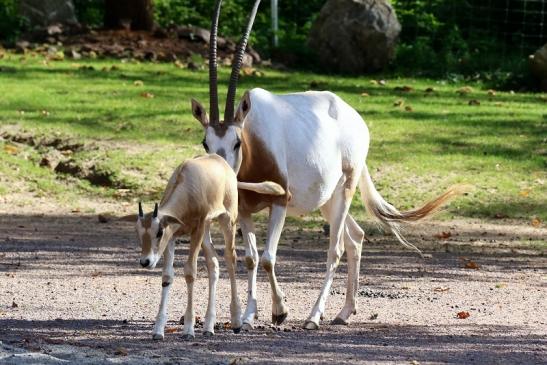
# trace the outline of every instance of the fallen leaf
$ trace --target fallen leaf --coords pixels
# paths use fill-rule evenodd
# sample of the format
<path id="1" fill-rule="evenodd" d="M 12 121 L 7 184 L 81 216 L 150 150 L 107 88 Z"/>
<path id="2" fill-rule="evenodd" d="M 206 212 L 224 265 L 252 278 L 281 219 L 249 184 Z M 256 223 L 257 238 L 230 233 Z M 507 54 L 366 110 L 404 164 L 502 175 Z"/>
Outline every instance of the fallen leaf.
<path id="1" fill-rule="evenodd" d="M 374 85 L 378 85 L 378 81 L 374 80 L 370 80 L 370 83 Z"/>
<path id="2" fill-rule="evenodd" d="M 174 63 L 175 67 L 179 68 L 180 69 L 184 68 L 184 64 L 179 60 L 176 60 Z"/>
<path id="3" fill-rule="evenodd" d="M 41 112 L 42 116 L 45 116 L 46 117 L 50 115 L 50 112 L 46 110 L 42 110 Z"/>
<path id="4" fill-rule="evenodd" d="M 379 85 L 384 86 L 385 86 L 387 82 L 384 80 L 379 80 L 378 83 Z"/>
<path id="5" fill-rule="evenodd" d="M 369 97 L 370 95 L 366 92 L 364 92 L 360 94 L 362 95 L 360 96 L 365 97 Z"/>
<path id="6" fill-rule="evenodd" d="M 533 227 L 538 228 L 540 227 L 541 223 L 541 222 L 538 218 L 534 218 L 533 220 L 532 218 L 531 224 Z"/>
<path id="7" fill-rule="evenodd" d="M 17 303 L 14 301 L 12 301 L 12 303 L 11 307 L 14 308 L 18 308 L 19 307 Z"/>
<path id="8" fill-rule="evenodd" d="M 369 318 L 369 320 L 376 320 L 378 318 L 378 314 L 376 313 L 372 314 Z"/>
<path id="9" fill-rule="evenodd" d="M 528 190 L 524 190 L 520 192 L 519 195 L 524 197 L 528 197 L 530 192 Z"/>
<path id="10" fill-rule="evenodd" d="M 230 330 L 232 327 L 230 322 L 225 322 L 223 325 L 224 330 Z"/>
<path id="11" fill-rule="evenodd" d="M 396 100 L 393 104 L 394 108 L 395 107 L 403 106 L 404 104 L 404 100 L 400 99 L 398 100 Z"/>
<path id="12" fill-rule="evenodd" d="M 406 106 L 405 109 L 405 111 L 409 112 L 413 112 L 413 108 L 410 106 Z"/>
<path id="13" fill-rule="evenodd" d="M 114 353 L 116 355 L 123 356 L 127 356 L 128 354 L 128 350 L 126 348 L 122 347 L 117 347 Z"/>
<path id="14" fill-rule="evenodd" d="M 140 94 L 142 96 L 140 97 L 149 98 L 154 98 L 154 95 L 152 93 L 148 92 L 144 92 Z"/>
<path id="15" fill-rule="evenodd" d="M 462 95 L 465 94 L 471 93 L 473 90 L 472 88 L 468 86 L 464 86 L 464 87 L 459 88 L 456 92 Z"/>
<path id="16" fill-rule="evenodd" d="M 467 260 L 464 266 L 465 269 L 471 269 L 478 270 L 480 267 L 477 263 L 471 260 Z"/>
<path id="17" fill-rule="evenodd" d="M 97 277 L 102 275 L 103 273 L 100 271 L 96 271 L 92 273 L 91 272 L 91 277 Z"/>
<path id="18" fill-rule="evenodd" d="M 451 237 L 451 232 L 449 231 L 443 231 L 440 233 L 433 236 L 439 239 L 447 239 Z"/>
<path id="19" fill-rule="evenodd" d="M 491 96 L 496 96 L 496 91 L 492 89 L 489 89 L 487 92 L 488 95 Z"/>
<path id="20" fill-rule="evenodd" d="M 499 219 L 503 219 L 508 218 L 508 215 L 503 213 L 496 213 L 494 216 L 494 218 Z"/>
<path id="21" fill-rule="evenodd" d="M 426 94 L 427 93 L 431 93 L 435 91 L 436 90 L 432 87 L 429 87 L 425 89 Z"/>
<path id="22" fill-rule="evenodd" d="M 473 106 L 478 106 L 480 105 L 480 101 L 476 99 L 473 99 L 469 101 L 468 104 L 468 105 Z"/>
<path id="23" fill-rule="evenodd" d="M 470 317 L 470 313 L 466 311 L 462 311 L 457 313 L 457 318 L 460 319 L 465 319 L 469 317 Z"/>
<path id="24" fill-rule="evenodd" d="M 504 288 L 508 285 L 504 283 L 499 283 L 494 286 L 499 289 Z"/>
<path id="25" fill-rule="evenodd" d="M 178 328 L 174 327 L 169 327 L 165 328 L 165 333 L 169 334 L 176 333 L 178 330 Z"/>
<path id="26" fill-rule="evenodd" d="M 411 362 L 410 360 L 410 365 L 420 365 L 420 362 L 416 360 L 412 360 Z"/>
<path id="27" fill-rule="evenodd" d="M 437 287 L 432 290 L 435 292 L 447 292 L 451 289 L 448 287 Z"/>
<path id="28" fill-rule="evenodd" d="M 409 92 L 415 90 L 411 87 L 406 85 L 404 86 L 398 86 L 394 88 L 395 91 L 404 92 Z"/>
<path id="29" fill-rule="evenodd" d="M 137 81 L 134 81 L 133 85 L 139 87 L 143 86 L 144 85 L 143 81 L 139 80 L 135 80 Z"/>
<path id="30" fill-rule="evenodd" d="M 8 144 L 7 143 L 4 147 L 4 150 L 7 154 L 14 155 L 18 153 L 18 148 L 16 146 Z"/>

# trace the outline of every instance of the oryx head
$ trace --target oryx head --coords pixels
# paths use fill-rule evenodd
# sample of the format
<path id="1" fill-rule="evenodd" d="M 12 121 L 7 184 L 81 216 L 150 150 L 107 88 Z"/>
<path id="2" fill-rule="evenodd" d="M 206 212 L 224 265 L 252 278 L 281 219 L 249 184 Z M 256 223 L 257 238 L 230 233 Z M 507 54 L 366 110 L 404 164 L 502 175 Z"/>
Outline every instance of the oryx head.
<path id="1" fill-rule="evenodd" d="M 222 0 L 217 0 L 212 20 L 210 40 L 209 65 L 210 111 L 209 116 L 204 108 L 197 100 L 192 100 L 192 112 L 195 118 L 201 123 L 205 130 L 205 136 L 202 143 L 207 153 L 219 155 L 224 158 L 237 174 L 242 163 L 242 130 L 245 118 L 251 107 L 249 96 L 247 92 L 241 101 L 236 114 L 234 110 L 237 83 L 244 54 L 260 0 L 256 0 L 247 24 L 246 30 L 238 45 L 232 64 L 232 70 L 228 90 L 224 116 L 224 121 L 220 120 L 218 100 L 217 79 L 217 38 L 218 22 Z"/>
<path id="2" fill-rule="evenodd" d="M 158 205 L 156 202 L 153 213 L 144 214 L 141 203 L 139 201 L 138 213 L 136 225 L 136 230 L 141 250 L 141 254 L 139 262 L 142 267 L 149 269 L 154 269 L 173 235 L 182 227 L 182 223 L 172 216 L 166 215 L 158 216 Z"/>

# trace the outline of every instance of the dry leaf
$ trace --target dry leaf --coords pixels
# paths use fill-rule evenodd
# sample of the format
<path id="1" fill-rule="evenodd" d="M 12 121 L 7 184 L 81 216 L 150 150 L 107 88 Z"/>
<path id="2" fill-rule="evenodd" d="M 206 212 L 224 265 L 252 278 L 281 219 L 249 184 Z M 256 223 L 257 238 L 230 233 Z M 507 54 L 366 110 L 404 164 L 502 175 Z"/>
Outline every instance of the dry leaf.
<path id="1" fill-rule="evenodd" d="M 496 96 L 496 91 L 492 89 L 489 89 L 487 92 L 488 95 L 491 96 Z"/>
<path id="2" fill-rule="evenodd" d="M 405 92 L 409 92 L 415 90 L 411 87 L 406 85 L 401 87 L 399 86 L 395 87 L 394 90 L 396 91 Z"/>
<path id="3" fill-rule="evenodd" d="M 465 263 L 464 268 L 467 269 L 471 269 L 478 270 L 480 267 L 477 263 L 471 260 L 467 260 Z"/>
<path id="4" fill-rule="evenodd" d="M 154 98 L 154 95 L 152 93 L 148 92 L 144 92 L 140 94 L 142 96 L 140 97 L 149 98 Z"/>
<path id="5" fill-rule="evenodd" d="M 432 87 L 429 87 L 425 89 L 426 94 L 427 93 L 431 93 L 435 91 L 436 90 Z"/>
<path id="6" fill-rule="evenodd" d="M 532 218 L 531 225 L 536 228 L 540 227 L 541 223 L 541 222 L 538 218 L 534 218 L 533 220 Z"/>
<path id="7" fill-rule="evenodd" d="M 465 319 L 469 317 L 470 317 L 470 313 L 466 311 L 462 311 L 457 313 L 457 318 L 460 319 Z"/>
<path id="8" fill-rule="evenodd" d="M 96 271 L 92 273 L 91 276 L 92 277 L 97 277 L 103 274 L 102 273 L 101 271 Z"/>
<path id="9" fill-rule="evenodd" d="M 451 289 L 448 287 L 437 287 L 432 290 L 435 292 L 447 292 Z"/>
<path id="10" fill-rule="evenodd" d="M 4 150 L 7 154 L 14 155 L 18 153 L 18 148 L 16 146 L 8 144 L 7 143 L 4 147 Z"/>
<path id="11" fill-rule="evenodd" d="M 366 92 L 364 92 L 360 94 L 362 95 L 360 96 L 365 97 L 369 97 L 370 95 Z"/>
<path id="12" fill-rule="evenodd" d="M 374 85 L 378 85 L 378 81 L 374 80 L 370 80 L 370 83 Z"/>
<path id="13" fill-rule="evenodd" d="M 496 213 L 494 216 L 494 218 L 499 219 L 503 219 L 508 218 L 508 215 L 503 213 Z"/>
<path id="14" fill-rule="evenodd" d="M 410 106 L 406 106 L 405 109 L 405 111 L 409 112 L 413 112 L 413 108 Z"/>
<path id="15" fill-rule="evenodd" d="M 224 330 L 230 330 L 232 327 L 230 322 L 225 322 L 223 325 Z"/>
<path id="16" fill-rule="evenodd" d="M 463 94 L 467 94 L 472 92 L 473 90 L 472 88 L 468 86 L 464 86 L 464 87 L 458 89 L 456 92 L 463 95 Z"/>
<path id="17" fill-rule="evenodd" d="M 178 328 L 174 327 L 169 327 L 165 328 L 165 333 L 169 334 L 176 333 L 178 330 Z"/>
<path id="18" fill-rule="evenodd" d="M 175 67 L 179 68 L 180 69 L 184 68 L 184 64 L 179 60 L 176 60 L 174 63 Z"/>
<path id="19" fill-rule="evenodd" d="M 499 283 L 494 286 L 499 289 L 504 288 L 508 285 L 504 283 Z"/>
<path id="20" fill-rule="evenodd" d="M 519 195 L 523 197 L 528 197 L 530 192 L 528 190 L 524 190 L 519 193 Z"/>
<path id="21" fill-rule="evenodd" d="M 42 110 L 41 112 L 42 116 L 45 116 L 46 117 L 50 115 L 50 113 L 46 110 Z"/>
<path id="22" fill-rule="evenodd" d="M 134 81 L 133 85 L 139 87 L 143 86 L 144 85 L 143 81 L 139 80 L 135 80 L 137 81 Z"/>
<path id="23" fill-rule="evenodd" d="M 128 350 L 126 348 L 122 347 L 117 347 L 115 351 L 115 355 L 123 356 L 127 356 L 128 354 Z"/>
<path id="24" fill-rule="evenodd" d="M 400 99 L 396 101 L 393 104 L 394 108 L 395 107 L 403 106 L 404 104 L 404 100 Z"/>
<path id="25" fill-rule="evenodd" d="M 469 101 L 468 104 L 468 105 L 473 106 L 478 106 L 480 105 L 480 101 L 476 99 L 473 99 Z"/>
<path id="26" fill-rule="evenodd" d="M 443 231 L 440 233 L 433 236 L 439 239 L 447 239 L 451 237 L 451 232 L 447 231 Z"/>
<path id="27" fill-rule="evenodd" d="M 384 86 L 385 86 L 387 82 L 384 80 L 379 80 L 378 83 L 379 85 Z"/>
<path id="28" fill-rule="evenodd" d="M 17 303 L 14 301 L 12 301 L 12 303 L 11 307 L 14 308 L 18 308 L 19 307 Z"/>

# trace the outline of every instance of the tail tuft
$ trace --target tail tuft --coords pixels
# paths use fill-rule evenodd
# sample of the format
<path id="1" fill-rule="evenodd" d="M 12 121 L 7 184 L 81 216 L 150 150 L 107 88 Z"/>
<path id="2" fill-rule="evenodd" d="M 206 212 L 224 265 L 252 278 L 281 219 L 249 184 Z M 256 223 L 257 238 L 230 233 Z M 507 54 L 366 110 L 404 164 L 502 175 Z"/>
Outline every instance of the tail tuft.
<path id="1" fill-rule="evenodd" d="M 466 185 L 454 185 L 438 197 L 429 201 L 422 206 L 405 212 L 400 212 L 392 205 L 385 201 L 375 188 L 367 168 L 365 165 L 360 181 L 360 185 L 361 195 L 365 206 L 368 212 L 384 226 L 390 230 L 404 246 L 416 252 L 423 257 L 422 252 L 415 246 L 407 241 L 401 232 L 401 224 L 418 221 L 431 215 L 452 199 L 470 190 L 470 186 Z"/>

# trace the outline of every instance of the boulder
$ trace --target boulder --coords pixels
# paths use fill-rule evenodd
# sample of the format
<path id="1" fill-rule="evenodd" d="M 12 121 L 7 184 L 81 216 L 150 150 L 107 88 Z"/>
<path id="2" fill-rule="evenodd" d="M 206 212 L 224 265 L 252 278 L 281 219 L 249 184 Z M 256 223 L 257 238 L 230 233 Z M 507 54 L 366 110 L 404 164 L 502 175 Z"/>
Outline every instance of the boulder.
<path id="1" fill-rule="evenodd" d="M 77 23 L 74 6 L 72 0 L 20 0 L 20 13 L 29 20 L 31 26 L 47 26 L 56 23 L 69 23 L 73 24 Z"/>
<path id="2" fill-rule="evenodd" d="M 529 58 L 530 68 L 532 73 L 537 79 L 543 91 L 547 91 L 547 42 L 544 46 L 539 49 L 532 55 L 531 54 Z"/>
<path id="3" fill-rule="evenodd" d="M 309 37 L 309 46 L 317 52 L 321 65 L 331 71 L 350 73 L 354 74 L 381 70 L 386 67 L 395 55 L 395 48 L 401 28 L 393 8 L 387 0 L 328 0 L 313 25 Z"/>

